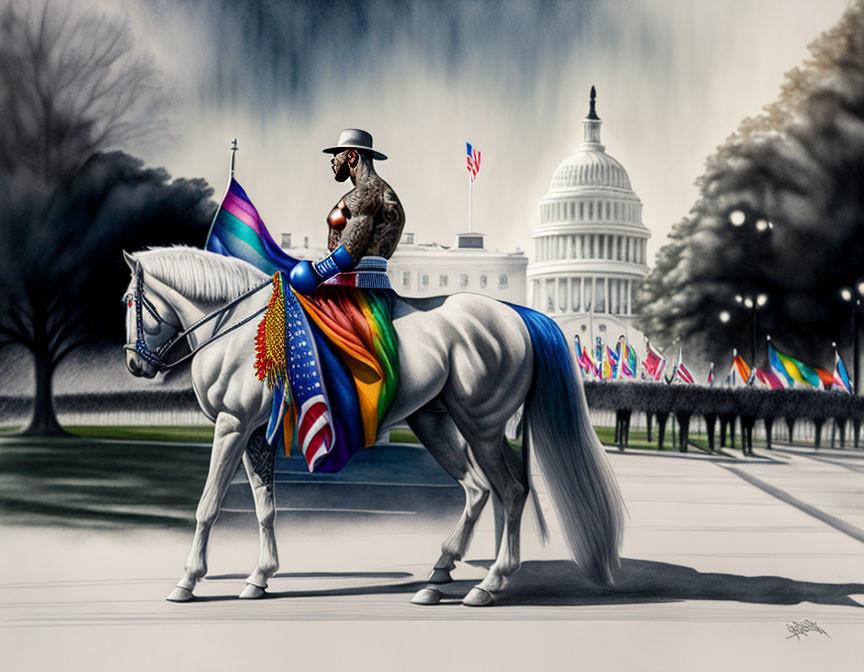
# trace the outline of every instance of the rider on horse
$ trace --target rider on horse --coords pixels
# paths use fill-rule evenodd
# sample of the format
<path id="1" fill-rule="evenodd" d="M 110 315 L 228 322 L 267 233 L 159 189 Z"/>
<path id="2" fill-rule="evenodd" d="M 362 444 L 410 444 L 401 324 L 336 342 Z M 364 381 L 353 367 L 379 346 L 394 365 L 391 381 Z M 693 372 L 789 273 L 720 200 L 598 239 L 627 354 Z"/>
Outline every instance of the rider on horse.
<path id="1" fill-rule="evenodd" d="M 372 136 L 368 132 L 357 129 L 344 129 L 340 135 L 337 145 L 322 151 L 333 155 L 331 165 L 336 181 L 343 182 L 350 178 L 355 187 L 342 197 L 326 218 L 330 230 L 328 241 L 329 256 L 317 262 L 301 261 L 290 271 L 290 284 L 297 291 L 306 295 L 313 294 L 321 283 L 339 273 L 352 270 L 363 256 L 370 255 L 390 259 L 400 239 L 405 222 L 404 210 L 394 190 L 375 172 L 372 159 L 385 160 L 386 156 L 372 148 Z"/>

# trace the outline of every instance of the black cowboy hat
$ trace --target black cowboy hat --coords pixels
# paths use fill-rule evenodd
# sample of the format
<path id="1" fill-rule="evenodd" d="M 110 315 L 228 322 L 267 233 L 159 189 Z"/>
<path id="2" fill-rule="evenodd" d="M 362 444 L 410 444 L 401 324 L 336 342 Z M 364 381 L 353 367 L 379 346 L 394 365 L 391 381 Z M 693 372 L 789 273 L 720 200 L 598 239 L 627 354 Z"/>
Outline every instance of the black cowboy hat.
<path id="1" fill-rule="evenodd" d="M 337 154 L 348 149 L 353 149 L 370 154 L 374 159 L 381 160 L 386 160 L 387 156 L 377 151 L 372 148 L 373 142 L 372 135 L 369 133 L 360 129 L 343 129 L 340 135 L 336 146 L 324 149 L 322 153 Z"/>

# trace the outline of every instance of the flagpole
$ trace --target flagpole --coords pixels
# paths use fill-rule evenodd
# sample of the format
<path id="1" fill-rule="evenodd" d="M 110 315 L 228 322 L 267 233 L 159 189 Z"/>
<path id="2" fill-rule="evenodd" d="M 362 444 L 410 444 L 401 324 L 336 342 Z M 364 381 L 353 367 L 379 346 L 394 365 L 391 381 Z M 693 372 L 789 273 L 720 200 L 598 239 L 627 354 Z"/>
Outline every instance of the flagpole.
<path id="1" fill-rule="evenodd" d="M 468 178 L 468 232 L 471 233 L 472 231 L 472 193 L 473 177 L 469 171 Z"/>
<path id="2" fill-rule="evenodd" d="M 206 250 L 209 244 L 210 237 L 222 204 L 230 189 L 231 183 L 233 179 L 235 170 L 235 155 L 239 148 L 236 136 L 232 141 L 230 148 L 229 179 L 222 197 L 220 200 L 208 231 L 205 241 L 204 249 Z"/>

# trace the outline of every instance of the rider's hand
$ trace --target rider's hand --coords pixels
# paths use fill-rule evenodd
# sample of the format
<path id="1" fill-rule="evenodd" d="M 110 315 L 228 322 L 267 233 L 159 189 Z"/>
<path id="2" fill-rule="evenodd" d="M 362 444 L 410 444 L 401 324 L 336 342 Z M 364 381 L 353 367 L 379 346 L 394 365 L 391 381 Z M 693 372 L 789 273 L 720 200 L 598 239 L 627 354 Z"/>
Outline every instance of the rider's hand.
<path id="1" fill-rule="evenodd" d="M 319 276 L 311 262 L 307 260 L 301 260 L 291 270 L 289 274 L 289 280 L 291 287 L 295 289 L 299 294 L 309 295 L 313 294 L 318 286 L 324 279 Z"/>

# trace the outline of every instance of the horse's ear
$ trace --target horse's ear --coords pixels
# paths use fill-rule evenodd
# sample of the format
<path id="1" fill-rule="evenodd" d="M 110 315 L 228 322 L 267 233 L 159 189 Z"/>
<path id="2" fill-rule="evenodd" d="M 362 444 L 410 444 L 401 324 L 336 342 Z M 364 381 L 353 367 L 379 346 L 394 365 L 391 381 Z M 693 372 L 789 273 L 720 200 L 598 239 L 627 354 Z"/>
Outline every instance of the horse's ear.
<path id="1" fill-rule="evenodd" d="M 123 253 L 124 259 L 130 269 L 134 272 L 137 267 L 137 261 L 133 255 L 124 250 Z"/>

